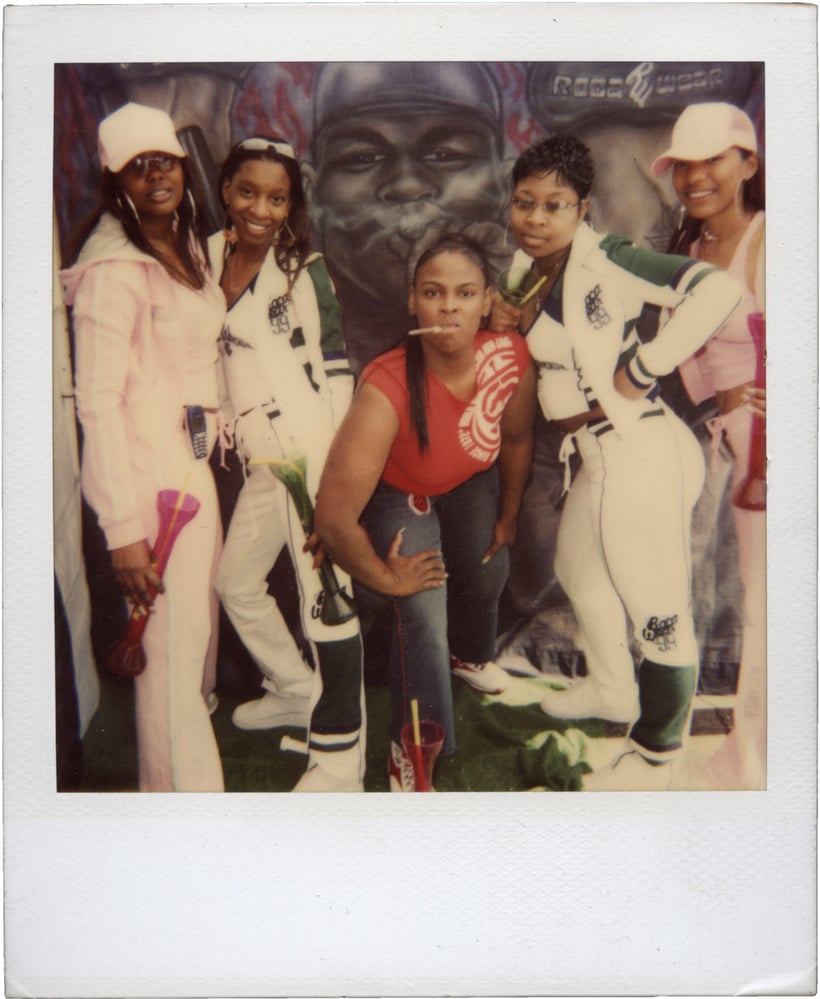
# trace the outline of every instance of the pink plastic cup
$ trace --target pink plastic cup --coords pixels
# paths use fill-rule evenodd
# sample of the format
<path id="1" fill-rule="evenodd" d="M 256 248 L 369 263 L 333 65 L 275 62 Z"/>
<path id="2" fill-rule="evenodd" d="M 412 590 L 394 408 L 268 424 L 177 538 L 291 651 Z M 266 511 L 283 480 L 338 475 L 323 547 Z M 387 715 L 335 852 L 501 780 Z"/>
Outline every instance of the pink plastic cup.
<path id="1" fill-rule="evenodd" d="M 414 735 L 414 727 L 412 722 L 405 723 L 401 731 L 401 741 L 405 752 L 412 762 L 414 771 L 415 791 L 420 792 L 432 791 L 432 773 L 433 767 L 443 745 L 445 734 L 443 727 L 434 721 L 421 720 L 419 724 L 421 744 L 416 745 Z"/>

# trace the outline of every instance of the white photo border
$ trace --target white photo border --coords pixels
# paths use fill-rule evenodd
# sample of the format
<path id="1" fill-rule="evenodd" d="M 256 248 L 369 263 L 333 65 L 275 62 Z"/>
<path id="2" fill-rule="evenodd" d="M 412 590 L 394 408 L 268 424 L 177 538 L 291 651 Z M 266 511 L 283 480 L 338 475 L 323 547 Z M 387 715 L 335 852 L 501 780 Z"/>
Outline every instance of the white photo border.
<path id="1" fill-rule="evenodd" d="M 815 837 L 816 799 L 817 9 L 799 4 L 330 4 L 6 7 L 4 14 L 3 330 L 4 706 L 6 994 L 48 996 L 541 995 L 811 993 L 816 972 Z M 396 796 L 58 794 L 55 789 L 51 457 L 53 66 L 60 62 L 233 61 L 241 61 L 695 59 L 765 61 L 766 105 L 769 501 L 769 788 L 766 792 L 579 795 L 487 794 Z"/>

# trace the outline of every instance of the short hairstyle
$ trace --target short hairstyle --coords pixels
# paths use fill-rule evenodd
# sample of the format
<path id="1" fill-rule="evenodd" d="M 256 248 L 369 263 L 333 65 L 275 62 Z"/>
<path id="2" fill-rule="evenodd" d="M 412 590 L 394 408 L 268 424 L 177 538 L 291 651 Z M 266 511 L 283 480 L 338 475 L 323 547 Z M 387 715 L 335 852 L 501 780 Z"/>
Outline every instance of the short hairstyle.
<path id="1" fill-rule="evenodd" d="M 514 166 L 512 176 L 515 185 L 528 176 L 542 176 L 552 172 L 556 173 L 559 180 L 573 189 L 582 201 L 588 197 L 594 178 L 594 166 L 589 148 L 579 139 L 573 136 L 553 135 L 538 142 L 526 149 L 519 157 Z"/>

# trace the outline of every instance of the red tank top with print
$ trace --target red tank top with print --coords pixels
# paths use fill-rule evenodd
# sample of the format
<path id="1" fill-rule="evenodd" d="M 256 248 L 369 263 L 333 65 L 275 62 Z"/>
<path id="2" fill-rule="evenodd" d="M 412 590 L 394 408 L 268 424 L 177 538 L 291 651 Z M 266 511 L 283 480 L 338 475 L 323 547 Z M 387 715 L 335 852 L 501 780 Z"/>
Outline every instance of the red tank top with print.
<path id="1" fill-rule="evenodd" d="M 430 448 L 422 455 L 411 422 L 406 374 L 405 347 L 399 347 L 376 358 L 362 372 L 360 380 L 376 387 L 388 398 L 399 418 L 399 430 L 391 448 L 382 478 L 388 484 L 405 492 L 433 496 L 448 492 L 496 462 L 500 447 L 500 422 L 504 409 L 530 363 L 527 345 L 518 334 L 480 331 L 473 342 L 476 358 L 476 393 L 470 401 L 459 400 L 433 373 L 426 374 L 428 393 L 427 417 Z"/>

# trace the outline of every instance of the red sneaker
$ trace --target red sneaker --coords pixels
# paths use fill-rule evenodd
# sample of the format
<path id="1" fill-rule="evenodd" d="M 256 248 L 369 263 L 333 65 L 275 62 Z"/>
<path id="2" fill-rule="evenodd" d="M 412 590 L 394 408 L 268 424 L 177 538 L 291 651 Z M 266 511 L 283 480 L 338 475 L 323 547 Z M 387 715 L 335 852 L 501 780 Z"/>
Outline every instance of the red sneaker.
<path id="1" fill-rule="evenodd" d="M 492 661 L 478 664 L 465 662 L 452 655 L 450 661 L 452 674 L 462 679 L 477 691 L 488 694 L 499 694 L 506 690 L 509 685 L 510 677 L 504 670 Z"/>

